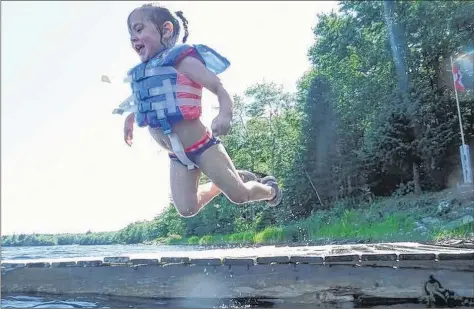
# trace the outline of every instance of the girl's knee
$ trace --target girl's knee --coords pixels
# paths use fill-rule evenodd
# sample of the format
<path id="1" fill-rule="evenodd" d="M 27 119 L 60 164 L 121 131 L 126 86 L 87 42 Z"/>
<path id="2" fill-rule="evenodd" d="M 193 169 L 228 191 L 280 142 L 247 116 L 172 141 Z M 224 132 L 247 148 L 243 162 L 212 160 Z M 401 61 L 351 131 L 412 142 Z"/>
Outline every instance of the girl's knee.
<path id="1" fill-rule="evenodd" d="M 198 212 L 196 209 L 198 208 L 196 207 L 180 207 L 176 205 L 176 209 L 177 209 L 179 215 L 183 217 L 187 218 L 195 216 Z"/>
<path id="2" fill-rule="evenodd" d="M 178 212 L 181 217 L 188 218 L 195 216 L 198 213 L 191 210 L 187 210 L 185 211 L 178 211 Z"/>

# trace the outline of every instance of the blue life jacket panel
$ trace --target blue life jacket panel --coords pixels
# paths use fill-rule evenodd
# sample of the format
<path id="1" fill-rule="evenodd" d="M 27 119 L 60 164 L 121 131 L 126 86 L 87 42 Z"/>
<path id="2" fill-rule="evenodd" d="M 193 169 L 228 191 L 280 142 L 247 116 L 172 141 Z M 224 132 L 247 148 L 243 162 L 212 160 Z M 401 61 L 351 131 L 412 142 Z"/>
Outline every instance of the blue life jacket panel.
<path id="1" fill-rule="evenodd" d="M 137 125 L 141 127 L 149 126 L 154 128 L 159 127 L 163 129 L 165 133 L 171 132 L 171 125 L 181 120 L 198 118 L 201 114 L 201 105 L 202 87 L 188 78 L 183 74 L 177 71 L 174 66 L 185 56 L 192 52 L 204 63 L 209 70 L 216 74 L 223 73 L 230 65 L 229 61 L 209 47 L 204 45 L 195 45 L 179 44 L 160 53 L 145 63 L 140 64 L 130 70 L 128 74 L 132 90 L 132 98 L 137 108 L 135 117 Z"/>

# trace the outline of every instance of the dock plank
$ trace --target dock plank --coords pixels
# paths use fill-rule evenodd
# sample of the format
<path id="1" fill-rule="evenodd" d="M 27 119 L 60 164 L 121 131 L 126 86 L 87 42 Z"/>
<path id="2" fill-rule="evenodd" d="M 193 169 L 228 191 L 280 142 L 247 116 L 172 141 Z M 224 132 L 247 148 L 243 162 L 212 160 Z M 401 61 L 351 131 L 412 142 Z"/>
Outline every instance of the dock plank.
<path id="1" fill-rule="evenodd" d="M 145 298 L 179 298 L 200 299 L 256 297 L 286 299 L 298 299 L 310 303 L 316 299 L 320 302 L 342 302 L 353 301 L 359 294 L 374 298 L 421 298 L 426 283 L 433 277 L 445 287 L 461 297 L 474 298 L 474 282 L 472 275 L 474 268 L 474 250 L 431 246 L 419 246 L 415 243 L 397 244 L 382 244 L 349 246 L 266 247 L 237 250 L 219 250 L 199 252 L 190 252 L 188 256 L 174 252 L 168 256 L 152 255 L 133 255 L 121 257 L 105 257 L 101 259 L 44 260 L 22 261 L 2 261 L 2 271 L 1 290 L 6 295 L 13 293 L 32 294 L 42 293 L 49 294 L 78 295 L 85 294 Z"/>

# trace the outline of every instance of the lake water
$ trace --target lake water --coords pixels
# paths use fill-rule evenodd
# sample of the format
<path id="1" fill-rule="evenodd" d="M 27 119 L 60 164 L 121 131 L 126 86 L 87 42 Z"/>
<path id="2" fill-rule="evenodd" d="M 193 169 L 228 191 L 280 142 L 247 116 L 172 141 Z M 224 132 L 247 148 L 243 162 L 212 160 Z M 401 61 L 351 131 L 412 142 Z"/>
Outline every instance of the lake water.
<path id="1" fill-rule="evenodd" d="M 2 262 L 7 260 L 20 261 L 26 261 L 34 259 L 72 259 L 80 257 L 95 258 L 93 257 L 102 258 L 106 256 L 126 256 L 130 255 L 139 256 L 145 256 L 149 254 L 172 255 L 181 252 L 186 252 L 186 256 L 199 255 L 199 251 L 209 250 L 209 247 L 193 246 L 162 246 L 140 245 L 119 245 L 97 246 L 87 246 L 71 245 L 69 246 L 60 246 L 18 247 L 1 247 L 1 258 Z M 216 304 L 188 302 L 177 303 L 176 301 L 162 300 L 145 300 L 131 299 L 91 298 L 42 297 L 19 295 L 11 295 L 6 297 L 2 295 L 1 304 L 1 308 L 114 308 L 118 307 L 123 308 L 191 308 L 207 307 L 222 308 L 241 308 L 246 306 L 241 304 L 229 302 Z M 246 250 L 252 250 L 250 247 Z"/>
<path id="2" fill-rule="evenodd" d="M 122 256 L 132 254 L 162 253 L 167 253 L 189 251 L 201 251 L 209 248 L 198 246 L 172 246 L 134 245 L 95 245 L 91 246 L 71 245 L 64 246 L 53 246 L 19 247 L 1 247 L 1 257 L 2 261 L 7 260 L 51 259 L 66 258 L 89 257 Z"/>

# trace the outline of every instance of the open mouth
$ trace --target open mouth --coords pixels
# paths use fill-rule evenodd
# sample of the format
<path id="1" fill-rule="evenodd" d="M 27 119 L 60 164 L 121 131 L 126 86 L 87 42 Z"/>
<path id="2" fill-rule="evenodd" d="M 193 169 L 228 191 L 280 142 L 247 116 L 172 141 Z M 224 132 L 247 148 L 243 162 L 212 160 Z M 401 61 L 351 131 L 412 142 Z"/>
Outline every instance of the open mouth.
<path id="1" fill-rule="evenodd" d="M 136 50 L 138 54 L 141 54 L 144 49 L 144 45 L 138 44 L 136 45 L 135 46 L 135 50 Z"/>

